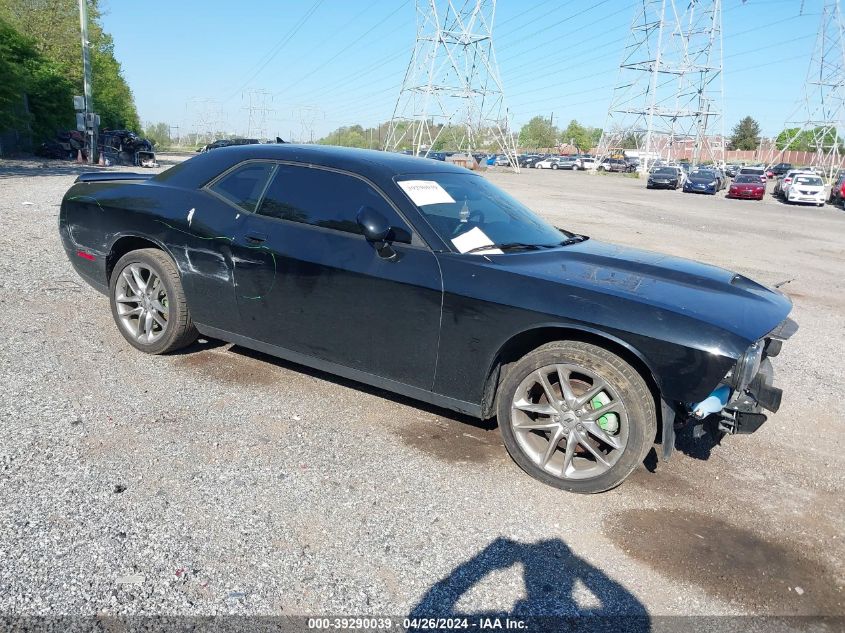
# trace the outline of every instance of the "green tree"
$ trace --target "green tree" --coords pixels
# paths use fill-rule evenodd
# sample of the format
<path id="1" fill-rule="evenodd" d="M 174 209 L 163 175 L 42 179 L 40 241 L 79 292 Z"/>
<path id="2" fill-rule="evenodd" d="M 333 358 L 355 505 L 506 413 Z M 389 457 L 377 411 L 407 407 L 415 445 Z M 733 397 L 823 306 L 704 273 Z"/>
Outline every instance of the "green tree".
<path id="1" fill-rule="evenodd" d="M 17 32 L 31 39 L 35 50 L 46 60 L 51 62 L 72 89 L 70 96 L 82 93 L 82 60 L 79 30 L 78 0 L 0 0 L 0 16 L 8 21 Z M 121 67 L 114 55 L 114 44 L 111 36 L 103 31 L 100 21 L 101 15 L 100 0 L 87 0 L 89 15 L 89 33 L 94 109 L 100 115 L 102 128 L 126 128 L 138 132 L 140 125 L 132 93 L 122 73 Z M 67 108 L 69 115 L 73 115 L 72 103 L 68 101 Z"/>
<path id="2" fill-rule="evenodd" d="M 601 137 L 601 130 L 596 128 L 582 126 L 576 120 L 572 120 L 567 127 L 560 134 L 562 142 L 573 144 L 582 152 L 586 152 L 596 146 Z"/>
<path id="3" fill-rule="evenodd" d="M 620 143 L 622 149 L 639 149 L 643 144 L 645 135 L 640 132 L 633 131 L 625 134 Z"/>
<path id="4" fill-rule="evenodd" d="M 519 145 L 528 148 L 549 148 L 557 145 L 558 134 L 558 130 L 552 123 L 551 119 L 541 116 L 535 116 L 521 128 L 519 135 Z"/>
<path id="5" fill-rule="evenodd" d="M 150 141 L 156 149 L 161 149 L 159 148 L 170 146 L 172 140 L 170 136 L 170 128 L 168 124 L 163 122 L 149 125 L 143 129 L 142 136 Z"/>
<path id="6" fill-rule="evenodd" d="M 61 68 L 41 55 L 31 39 L 21 34 L 0 16 L 0 130 L 13 129 L 27 135 L 31 131 L 36 139 L 52 135 L 56 129 L 72 125 L 74 118 L 72 104 L 72 85 L 63 75 Z"/>
<path id="7" fill-rule="evenodd" d="M 730 139 L 730 149 L 748 151 L 757 149 L 760 143 L 761 131 L 759 123 L 750 116 L 746 116 L 734 126 Z"/>
<path id="8" fill-rule="evenodd" d="M 350 126 L 345 126 L 338 128 L 326 136 L 318 140 L 318 144 L 364 148 L 368 147 L 369 140 L 362 126 L 357 124 Z"/>
<path id="9" fill-rule="evenodd" d="M 816 146 L 820 144 L 822 149 L 832 147 L 835 142 L 842 151 L 843 147 L 843 139 L 836 136 L 835 130 L 818 127 L 811 130 L 803 130 L 796 127 L 783 130 L 776 138 L 776 146 L 778 150 L 790 150 L 797 151 L 814 152 L 821 148 Z"/>

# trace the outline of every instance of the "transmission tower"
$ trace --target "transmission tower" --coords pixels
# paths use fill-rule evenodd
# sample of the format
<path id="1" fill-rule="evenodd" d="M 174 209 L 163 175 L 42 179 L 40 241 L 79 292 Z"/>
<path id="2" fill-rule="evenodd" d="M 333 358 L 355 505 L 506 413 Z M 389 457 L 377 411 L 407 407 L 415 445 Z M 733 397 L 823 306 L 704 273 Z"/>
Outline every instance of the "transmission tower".
<path id="1" fill-rule="evenodd" d="M 599 149 L 600 155 L 606 156 L 625 149 L 637 149 L 647 160 L 641 160 L 641 170 L 646 171 L 649 158 L 659 157 L 669 160 L 690 159 L 693 164 L 704 161 L 723 162 L 725 145 L 722 115 L 722 21 L 721 0 L 643 0 L 637 8 L 625 49 Z"/>
<path id="2" fill-rule="evenodd" d="M 224 125 L 222 108 L 217 100 L 208 98 L 193 98 L 186 103 L 186 112 L 194 133 L 196 143 L 209 143 L 215 140 L 215 136 L 221 132 Z"/>
<path id="3" fill-rule="evenodd" d="M 437 148 L 470 152 L 486 146 L 493 146 L 510 158 L 512 167 L 517 170 L 515 142 L 509 128 L 509 118 L 493 46 L 493 22 L 497 0 L 416 0 L 417 32 L 415 45 L 396 104 L 386 137 L 385 149 L 393 151 L 410 148 L 415 154 L 425 155 Z"/>
<path id="4" fill-rule="evenodd" d="M 243 108 L 248 111 L 248 123 L 246 137 L 251 138 L 254 136 L 261 140 L 265 140 L 267 137 L 268 121 L 269 115 L 272 111 L 268 104 L 273 98 L 272 94 L 265 90 L 261 89 L 252 89 L 241 95 L 246 104 Z"/>
<path id="5" fill-rule="evenodd" d="M 845 26 L 839 0 L 825 0 L 815 46 L 811 59 L 802 97 L 785 125 L 785 129 L 790 130 L 783 147 L 769 162 L 774 163 L 799 140 L 806 141 L 814 155 L 813 164 L 823 170 L 830 179 L 841 166 L 843 149 L 841 133 L 845 135 L 845 30 Z"/>
<path id="6" fill-rule="evenodd" d="M 303 104 L 295 107 L 293 114 L 300 124 L 298 143 L 314 143 L 314 129 L 317 122 L 325 119 L 325 111 L 313 104 Z"/>

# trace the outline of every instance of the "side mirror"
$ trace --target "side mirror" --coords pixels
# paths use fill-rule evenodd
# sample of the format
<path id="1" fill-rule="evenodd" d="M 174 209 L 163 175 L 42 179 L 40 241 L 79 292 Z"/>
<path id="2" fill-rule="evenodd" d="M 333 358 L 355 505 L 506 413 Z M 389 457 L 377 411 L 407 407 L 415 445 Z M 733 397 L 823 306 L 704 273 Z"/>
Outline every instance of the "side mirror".
<path id="1" fill-rule="evenodd" d="M 361 227 L 362 233 L 367 240 L 371 242 L 385 242 L 390 234 L 391 227 L 386 218 L 380 213 L 371 207 L 362 206 L 357 215 L 357 223 Z"/>

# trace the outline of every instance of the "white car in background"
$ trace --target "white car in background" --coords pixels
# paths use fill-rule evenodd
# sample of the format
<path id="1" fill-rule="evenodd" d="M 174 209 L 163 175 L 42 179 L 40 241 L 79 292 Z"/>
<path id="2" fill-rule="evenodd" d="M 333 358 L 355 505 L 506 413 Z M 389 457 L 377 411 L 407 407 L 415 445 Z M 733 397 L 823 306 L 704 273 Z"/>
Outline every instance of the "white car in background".
<path id="1" fill-rule="evenodd" d="M 582 170 L 595 170 L 597 164 L 595 158 L 589 157 L 581 157 L 573 166 L 573 171 Z"/>
<path id="2" fill-rule="evenodd" d="M 800 169 L 802 170 L 795 169 L 789 171 L 781 177 L 777 179 L 773 192 L 773 195 L 783 197 L 785 200 L 790 186 L 794 180 L 795 176 L 802 175 L 816 176 L 816 174 L 807 170 Z"/>
<path id="3" fill-rule="evenodd" d="M 826 192 L 822 178 L 814 174 L 798 174 L 794 178 L 785 194 L 785 201 L 788 203 L 795 203 L 814 204 L 819 207 L 823 207 L 826 201 Z"/>
<path id="4" fill-rule="evenodd" d="M 539 169 L 552 169 L 556 170 L 560 167 L 559 163 L 560 157 L 549 157 L 534 164 L 534 168 Z"/>

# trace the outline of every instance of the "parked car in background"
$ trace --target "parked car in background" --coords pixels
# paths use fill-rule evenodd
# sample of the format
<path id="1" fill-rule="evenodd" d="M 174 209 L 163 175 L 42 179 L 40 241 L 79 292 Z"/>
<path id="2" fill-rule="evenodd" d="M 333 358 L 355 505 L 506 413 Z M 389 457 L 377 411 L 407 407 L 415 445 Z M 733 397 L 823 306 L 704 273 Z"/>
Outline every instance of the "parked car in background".
<path id="1" fill-rule="evenodd" d="M 763 200 L 765 193 L 765 185 L 761 183 L 756 175 L 739 175 L 730 183 L 726 197 L 731 198 L 737 198 Z"/>
<path id="2" fill-rule="evenodd" d="M 801 174 L 809 174 L 812 173 L 798 169 L 789 171 L 776 180 L 772 195 L 780 197 L 784 197 L 794 179 L 795 176 Z"/>
<path id="3" fill-rule="evenodd" d="M 544 159 L 545 157 L 541 155 L 530 155 L 522 158 L 519 163 L 520 167 L 530 168 L 534 167 L 535 163 Z"/>
<path id="4" fill-rule="evenodd" d="M 826 194 L 823 180 L 819 176 L 812 174 L 797 174 L 786 191 L 784 201 L 788 203 L 814 204 L 819 207 L 823 207 L 826 201 Z"/>
<path id="5" fill-rule="evenodd" d="M 534 165 L 534 168 L 539 169 L 551 169 L 555 170 L 559 169 L 559 165 L 560 157 L 549 157 L 536 162 Z"/>
<path id="6" fill-rule="evenodd" d="M 581 157 L 574 163 L 572 167 L 573 171 L 582 170 L 596 170 L 596 159 L 593 157 Z"/>
<path id="7" fill-rule="evenodd" d="M 661 167 L 651 172 L 648 176 L 646 189 L 677 189 L 683 185 L 681 176 L 682 170 L 678 167 L 673 167 L 668 166 Z"/>
<path id="8" fill-rule="evenodd" d="M 725 174 L 731 178 L 734 178 L 739 172 L 741 166 L 733 164 L 730 164 L 725 166 Z"/>
<path id="9" fill-rule="evenodd" d="M 233 146 L 244 145 L 261 144 L 258 139 L 235 138 L 231 139 L 219 139 L 199 149 L 199 152 L 204 153 L 216 149 Z"/>
<path id="10" fill-rule="evenodd" d="M 764 168 L 758 167 L 744 167 L 739 170 L 738 175 L 752 175 L 758 177 L 762 183 L 767 183 L 767 176 Z"/>
<path id="11" fill-rule="evenodd" d="M 511 164 L 508 158 L 508 156 L 504 155 L 497 155 L 495 159 L 494 166 L 508 166 Z"/>
<path id="12" fill-rule="evenodd" d="M 774 177 L 782 176 L 794 168 L 790 163 L 784 163 L 782 162 L 772 166 L 770 170 Z"/>
<path id="13" fill-rule="evenodd" d="M 503 443 L 517 465 L 541 482 L 574 492 L 597 493 L 617 486 L 641 464 L 659 437 L 665 458 L 673 451 L 676 427 L 688 423 L 717 437 L 755 432 L 780 405 L 782 391 L 773 386 L 772 360 L 795 330 L 789 298 L 734 272 L 692 261 L 603 242 L 555 227 L 482 176 L 458 166 L 394 153 L 313 145 L 280 144 L 233 147 L 202 154 L 155 175 L 105 172 L 81 174 L 61 202 L 57 228 L 70 263 L 83 279 L 108 297 L 115 326 L 130 347 L 147 354 L 165 354 L 191 345 L 201 334 L 485 420 L 497 419 Z M 84 338 L 114 355 L 114 338 L 91 332 Z M 162 364 L 132 358 L 142 373 L 158 371 Z M 110 359 L 95 369 L 107 372 Z"/>
<path id="14" fill-rule="evenodd" d="M 559 169 L 571 170 L 575 170 L 577 164 L 580 159 L 576 156 L 561 156 L 558 160 L 558 165 Z"/>
<path id="15" fill-rule="evenodd" d="M 720 185 L 718 177 L 715 171 L 709 170 L 698 170 L 691 173 L 687 181 L 683 186 L 683 191 L 687 193 L 705 193 L 715 195 L 720 189 Z"/>
<path id="16" fill-rule="evenodd" d="M 828 202 L 833 205 L 843 206 L 843 201 L 845 201 L 845 172 L 840 172 L 834 181 L 831 187 Z"/>
<path id="17" fill-rule="evenodd" d="M 628 162 L 623 159 L 605 157 L 596 166 L 597 171 L 604 171 L 622 173 L 627 173 L 633 171 Z"/>

